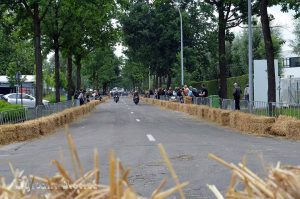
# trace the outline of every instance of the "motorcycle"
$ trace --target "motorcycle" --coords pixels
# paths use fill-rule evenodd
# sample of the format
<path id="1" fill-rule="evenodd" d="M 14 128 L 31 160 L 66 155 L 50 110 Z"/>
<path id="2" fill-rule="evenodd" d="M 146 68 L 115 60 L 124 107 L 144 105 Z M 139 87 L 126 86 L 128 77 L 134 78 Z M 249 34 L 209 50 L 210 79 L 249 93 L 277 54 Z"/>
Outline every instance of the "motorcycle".
<path id="1" fill-rule="evenodd" d="M 139 103 L 139 97 L 138 96 L 134 96 L 133 101 L 136 105 Z"/>
<path id="2" fill-rule="evenodd" d="M 119 96 L 114 96 L 114 101 L 117 103 L 119 100 Z"/>

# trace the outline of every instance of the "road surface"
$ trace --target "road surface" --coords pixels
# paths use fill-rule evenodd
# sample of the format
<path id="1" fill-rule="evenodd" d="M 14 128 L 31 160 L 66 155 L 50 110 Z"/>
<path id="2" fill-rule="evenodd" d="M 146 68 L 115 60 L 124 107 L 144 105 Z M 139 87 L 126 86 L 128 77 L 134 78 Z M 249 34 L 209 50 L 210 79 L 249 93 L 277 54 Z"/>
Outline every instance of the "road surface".
<path id="1" fill-rule="evenodd" d="M 265 167 L 280 162 L 287 164 L 300 165 L 299 157 L 300 143 L 286 140 L 246 135 L 230 129 L 226 129 L 205 121 L 199 121 L 183 113 L 166 110 L 147 104 L 134 105 L 130 98 L 122 97 L 117 105 L 111 100 L 98 106 L 95 111 L 69 126 L 78 149 L 81 160 L 86 170 L 93 167 L 93 149 L 97 147 L 100 155 L 101 177 L 101 183 L 108 184 L 108 156 L 110 149 L 113 149 L 125 167 L 131 169 L 129 180 L 137 192 L 145 196 L 149 196 L 163 178 L 168 177 L 167 188 L 175 185 L 160 155 L 157 144 L 163 144 L 181 181 L 189 181 L 190 185 L 185 189 L 186 198 L 214 198 L 205 184 L 214 184 L 224 193 L 228 185 L 231 171 L 208 158 L 208 153 L 214 153 L 227 161 L 236 163 L 240 162 L 243 156 L 247 155 L 248 167 L 261 175 L 265 175 Z M 24 170 L 25 174 L 46 175 L 53 175 L 56 171 L 55 167 L 50 164 L 51 159 L 59 159 L 59 151 L 63 149 L 67 168 L 71 170 L 64 130 L 59 130 L 58 132 L 38 140 L 4 146 L 0 147 L 0 174 L 11 180 L 11 176 L 7 161 L 11 161 L 15 167 Z"/>

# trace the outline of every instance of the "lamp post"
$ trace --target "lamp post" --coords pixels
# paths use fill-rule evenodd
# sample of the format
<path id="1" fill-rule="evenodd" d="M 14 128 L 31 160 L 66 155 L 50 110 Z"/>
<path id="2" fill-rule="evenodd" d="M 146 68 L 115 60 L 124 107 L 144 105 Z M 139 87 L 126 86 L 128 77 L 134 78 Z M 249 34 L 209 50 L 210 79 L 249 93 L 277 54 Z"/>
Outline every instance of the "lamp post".
<path id="1" fill-rule="evenodd" d="M 247 104 L 249 104 L 249 111 L 252 112 L 253 92 L 253 75 L 252 68 L 253 70 L 253 66 L 252 43 L 252 18 L 251 20 L 252 14 L 252 9 L 251 0 L 248 0 L 248 64 L 249 70 L 248 68 L 249 76 L 249 102 L 251 102 Z"/>
<path id="2" fill-rule="evenodd" d="M 19 86 L 21 77 L 21 73 L 19 70 L 16 74 L 16 80 L 17 90 L 16 94 L 17 92 L 16 97 L 16 104 L 18 104 L 18 98 L 19 90 Z M 22 99 L 22 94 L 21 97 Z"/>
<path id="3" fill-rule="evenodd" d="M 181 84 L 183 87 L 184 83 L 184 77 L 183 62 L 183 32 L 182 17 L 181 12 L 179 7 L 179 3 L 177 2 L 175 3 L 177 4 L 176 7 L 179 13 L 180 19 L 180 24 L 181 40 L 181 51 L 180 56 L 181 54 L 180 58 L 181 56 Z"/>

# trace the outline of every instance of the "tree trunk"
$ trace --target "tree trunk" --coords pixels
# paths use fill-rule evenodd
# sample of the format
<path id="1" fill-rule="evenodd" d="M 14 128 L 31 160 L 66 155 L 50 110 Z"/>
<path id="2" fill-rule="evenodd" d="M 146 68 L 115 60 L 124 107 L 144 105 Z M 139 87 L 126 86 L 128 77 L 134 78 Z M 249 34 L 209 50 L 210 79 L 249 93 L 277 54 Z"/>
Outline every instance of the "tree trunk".
<path id="1" fill-rule="evenodd" d="M 168 75 L 167 78 L 167 88 L 168 90 L 171 85 L 171 75 Z"/>
<path id="2" fill-rule="evenodd" d="M 159 88 L 158 81 L 158 74 L 156 72 L 155 79 L 155 87 L 158 88 Z"/>
<path id="3" fill-rule="evenodd" d="M 35 57 L 35 71 L 36 75 L 35 90 L 36 102 L 36 106 L 38 105 L 42 105 L 43 91 L 43 84 L 42 63 L 41 44 L 41 23 L 39 15 L 39 7 L 38 3 L 34 3 L 33 7 L 34 13 L 33 17 L 34 31 L 34 37 Z"/>
<path id="4" fill-rule="evenodd" d="M 275 76 L 274 57 L 274 51 L 271 34 L 269 21 L 267 9 L 268 5 L 268 1 L 266 0 L 261 0 L 260 3 L 259 8 L 260 6 L 260 12 L 262 28 L 264 38 L 265 48 L 267 59 L 267 64 L 268 84 L 268 102 L 276 102 L 276 89 Z"/>
<path id="5" fill-rule="evenodd" d="M 60 102 L 60 68 L 59 51 L 59 42 L 58 37 L 55 36 L 53 39 L 54 40 L 55 60 L 55 94 L 56 102 Z"/>
<path id="6" fill-rule="evenodd" d="M 82 57 L 78 56 L 76 58 L 76 65 L 77 69 L 76 73 L 77 81 L 76 88 L 77 90 L 81 89 L 81 58 Z"/>
<path id="7" fill-rule="evenodd" d="M 72 84 L 73 86 L 72 75 L 72 69 L 73 65 L 72 60 L 72 53 L 70 52 L 68 52 L 67 69 L 67 100 L 72 100 L 73 93 Z"/>
<path id="8" fill-rule="evenodd" d="M 103 83 L 102 90 L 103 88 L 103 94 L 105 95 L 109 94 L 107 92 L 107 83 Z"/>
<path id="9" fill-rule="evenodd" d="M 218 7 L 218 11 L 219 17 L 218 27 L 219 31 L 218 32 L 219 54 L 219 72 L 220 82 L 221 98 L 227 98 L 227 81 L 226 76 L 227 78 L 226 71 L 226 64 L 225 45 L 225 41 L 226 27 L 226 23 L 224 13 L 224 6 L 222 3 L 222 5 Z"/>

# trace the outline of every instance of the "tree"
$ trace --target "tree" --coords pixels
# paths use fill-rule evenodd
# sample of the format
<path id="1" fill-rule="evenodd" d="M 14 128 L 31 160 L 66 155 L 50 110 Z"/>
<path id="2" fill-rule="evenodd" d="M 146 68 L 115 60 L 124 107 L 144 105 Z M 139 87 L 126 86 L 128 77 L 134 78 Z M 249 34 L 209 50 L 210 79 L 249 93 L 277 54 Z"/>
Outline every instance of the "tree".
<path id="1" fill-rule="evenodd" d="M 226 55 L 226 33 L 228 36 L 229 32 L 229 29 L 234 27 L 237 26 L 242 23 L 245 18 L 243 14 L 246 7 L 246 3 L 245 1 L 233 0 L 203 0 L 207 3 L 211 5 L 215 6 L 216 9 L 218 13 L 218 42 L 219 46 L 218 50 L 219 60 L 219 68 L 220 90 L 220 94 L 222 98 L 227 98 L 227 82 Z"/>
<path id="2" fill-rule="evenodd" d="M 11 13 L 3 11 L 1 16 L 0 14 L 0 74 L 5 75 L 9 69 L 9 71 L 14 74 L 19 70 L 22 74 L 26 74 L 28 75 L 33 74 L 34 68 L 33 61 L 34 63 L 33 50 L 31 40 L 23 36 L 21 27 L 16 25 L 13 18 Z M 3 9 L 0 5 L 0 10 Z"/>
<path id="3" fill-rule="evenodd" d="M 49 50 L 54 50 L 55 64 L 55 96 L 56 102 L 60 102 L 60 90 L 61 86 L 60 73 L 60 59 L 59 61 L 60 53 L 60 49 L 62 44 L 61 39 L 63 32 L 67 30 L 66 29 L 68 23 L 72 23 L 71 19 L 74 15 L 75 6 L 74 6 L 72 2 L 68 1 L 58 0 L 51 4 L 45 18 L 43 25 L 43 29 L 45 30 L 45 34 L 47 37 L 46 41 L 47 41 Z M 71 31 L 73 30 L 68 30 Z"/>
<path id="4" fill-rule="evenodd" d="M 299 56 L 300 56 L 300 20 L 297 20 L 295 24 L 295 27 L 293 32 L 295 36 L 295 39 L 291 45 L 292 49 L 293 47 L 293 52 Z"/>
<path id="5" fill-rule="evenodd" d="M 248 74 L 248 32 L 249 31 L 245 30 L 241 33 L 236 35 L 231 45 L 228 41 L 227 45 L 227 49 L 228 66 L 230 66 L 229 71 L 229 76 L 238 76 Z M 259 22 L 258 24 L 253 27 L 253 59 L 266 59 L 266 54 L 261 25 Z M 272 39 L 274 46 L 274 54 L 276 59 L 278 59 L 282 56 L 280 54 L 282 45 L 284 44 L 284 39 L 283 41 L 278 27 L 274 27 L 271 29 L 272 35 Z"/>
<path id="6" fill-rule="evenodd" d="M 4 0 L 0 3 L 7 6 L 7 10 L 15 12 L 17 15 L 17 19 L 27 24 L 27 19 L 31 20 L 31 29 L 30 33 L 32 33 L 33 37 L 34 46 L 35 64 L 35 69 L 36 81 L 35 83 L 36 105 L 42 105 L 43 80 L 42 77 L 42 60 L 43 60 L 41 52 L 42 48 L 41 47 L 41 24 L 47 12 L 49 7 L 54 0 L 38 0 L 40 1 L 32 0 Z"/>
<path id="7" fill-rule="evenodd" d="M 110 46 L 106 46 L 104 47 L 98 48 L 91 52 L 86 58 L 83 63 L 84 69 L 83 73 L 86 78 L 84 78 L 88 80 L 88 85 L 85 85 L 95 89 L 99 89 L 101 85 L 103 90 L 105 93 L 108 89 L 108 86 L 117 80 L 117 76 L 118 77 L 120 73 L 120 68 L 119 70 L 120 61 L 115 55 L 112 48 Z"/>

